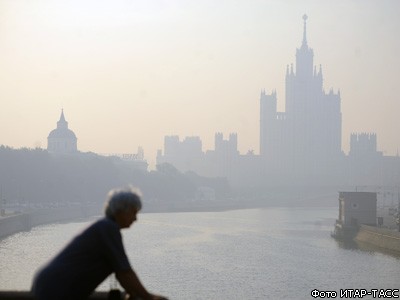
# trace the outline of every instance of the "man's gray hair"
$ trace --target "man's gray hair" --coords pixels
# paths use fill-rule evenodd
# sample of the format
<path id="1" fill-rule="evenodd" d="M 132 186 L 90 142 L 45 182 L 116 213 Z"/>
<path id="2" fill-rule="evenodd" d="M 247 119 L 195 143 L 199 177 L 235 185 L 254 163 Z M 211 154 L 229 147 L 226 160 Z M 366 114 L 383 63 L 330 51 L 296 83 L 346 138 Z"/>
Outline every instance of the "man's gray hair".
<path id="1" fill-rule="evenodd" d="M 129 187 L 127 188 L 119 189 L 115 189 L 111 190 L 108 194 L 107 200 L 105 204 L 105 216 L 110 218 L 114 218 L 117 213 L 128 210 L 132 208 L 139 210 L 142 208 L 141 198 L 141 194 L 139 190 L 135 188 Z"/>

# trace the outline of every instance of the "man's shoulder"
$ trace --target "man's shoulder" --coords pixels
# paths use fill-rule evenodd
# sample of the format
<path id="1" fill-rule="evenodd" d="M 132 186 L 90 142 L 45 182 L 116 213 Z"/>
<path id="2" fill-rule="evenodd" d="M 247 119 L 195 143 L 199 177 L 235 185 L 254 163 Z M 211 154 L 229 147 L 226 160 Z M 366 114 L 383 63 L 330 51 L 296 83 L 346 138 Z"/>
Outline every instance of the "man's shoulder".
<path id="1" fill-rule="evenodd" d="M 94 222 L 88 229 L 89 231 L 112 232 L 119 232 L 119 228 L 116 222 L 115 222 L 109 218 L 105 217 L 103 217 Z"/>
<path id="2" fill-rule="evenodd" d="M 79 244 L 84 243 L 84 244 L 97 242 L 103 240 L 107 240 L 115 238 L 120 236 L 120 231 L 118 226 L 115 222 L 110 219 L 106 218 L 100 218 L 89 225 L 86 229 L 81 232 L 81 234 L 77 235 L 72 244 L 78 243 Z"/>
<path id="3" fill-rule="evenodd" d="M 116 222 L 111 219 L 106 217 L 103 217 L 97 220 L 93 223 L 92 223 L 91 227 L 103 228 L 118 229 L 118 226 Z"/>

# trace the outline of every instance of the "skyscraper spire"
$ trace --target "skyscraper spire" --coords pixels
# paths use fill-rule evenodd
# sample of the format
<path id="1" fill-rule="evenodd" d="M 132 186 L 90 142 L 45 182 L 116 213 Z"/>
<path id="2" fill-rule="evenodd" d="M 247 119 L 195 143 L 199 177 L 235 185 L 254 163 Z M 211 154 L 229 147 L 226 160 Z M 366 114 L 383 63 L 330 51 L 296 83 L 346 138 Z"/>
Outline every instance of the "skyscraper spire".
<path id="1" fill-rule="evenodd" d="M 306 30 L 306 22 L 308 18 L 306 14 L 303 15 L 304 24 L 303 39 L 302 43 L 302 47 L 307 47 L 307 43 Z"/>

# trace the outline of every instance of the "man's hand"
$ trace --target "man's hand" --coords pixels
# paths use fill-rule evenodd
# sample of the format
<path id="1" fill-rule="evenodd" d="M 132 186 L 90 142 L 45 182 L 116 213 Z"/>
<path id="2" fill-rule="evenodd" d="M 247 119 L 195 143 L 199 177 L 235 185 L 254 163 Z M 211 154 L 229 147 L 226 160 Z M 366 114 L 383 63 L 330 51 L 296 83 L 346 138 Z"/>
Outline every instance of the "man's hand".
<path id="1" fill-rule="evenodd" d="M 164 297 L 165 296 L 155 295 L 151 294 L 149 299 L 154 300 L 168 300 L 168 298 Z M 142 298 L 135 296 L 130 296 L 127 294 L 125 298 L 125 300 L 142 300 Z"/>
<path id="2" fill-rule="evenodd" d="M 152 295 L 153 298 L 151 299 L 156 300 L 169 300 L 165 297 L 160 295 Z"/>
<path id="3" fill-rule="evenodd" d="M 135 272 L 131 269 L 132 270 L 128 270 L 116 272 L 116 277 L 121 285 L 127 293 L 126 300 L 167 300 L 167 298 L 163 296 L 158 295 L 154 295 L 148 292 L 145 288 L 141 283 Z"/>

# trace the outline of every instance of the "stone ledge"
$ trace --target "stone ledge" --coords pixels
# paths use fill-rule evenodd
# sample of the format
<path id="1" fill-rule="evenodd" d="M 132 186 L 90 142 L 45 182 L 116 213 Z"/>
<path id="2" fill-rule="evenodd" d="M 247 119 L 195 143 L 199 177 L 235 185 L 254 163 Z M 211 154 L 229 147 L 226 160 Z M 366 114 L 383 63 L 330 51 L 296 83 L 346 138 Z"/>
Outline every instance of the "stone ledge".
<path id="1" fill-rule="evenodd" d="M 25 291 L 0 291 L 0 299 L 3 300 L 33 300 L 34 298 L 31 292 Z M 87 299 L 92 300 L 108 300 L 106 299 L 115 300 L 122 299 L 117 296 L 117 298 L 113 297 L 112 298 L 108 298 L 109 294 L 109 292 L 95 292 Z"/>

